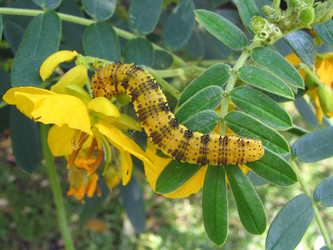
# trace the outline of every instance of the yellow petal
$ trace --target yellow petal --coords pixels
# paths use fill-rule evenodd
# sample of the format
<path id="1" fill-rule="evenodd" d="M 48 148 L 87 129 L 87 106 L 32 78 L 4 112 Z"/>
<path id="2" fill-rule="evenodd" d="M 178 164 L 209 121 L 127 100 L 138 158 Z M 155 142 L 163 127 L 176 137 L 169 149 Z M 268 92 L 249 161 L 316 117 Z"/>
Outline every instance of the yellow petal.
<path id="1" fill-rule="evenodd" d="M 82 65 L 79 65 L 66 72 L 60 79 L 56 84 L 51 87 L 51 91 L 53 91 L 57 93 L 61 93 L 66 94 L 66 88 L 64 88 L 68 85 L 77 85 L 81 87 L 83 87 L 87 81 L 88 80 L 88 76 L 86 67 Z"/>
<path id="2" fill-rule="evenodd" d="M 300 58 L 294 53 L 287 55 L 285 58 L 288 62 L 294 66 L 295 66 L 301 63 L 302 62 Z M 303 69 L 300 69 L 299 72 L 302 78 L 305 79 L 306 73 Z"/>
<path id="3" fill-rule="evenodd" d="M 63 51 L 59 51 L 49 56 L 42 64 L 40 68 L 40 75 L 43 80 L 43 81 L 51 76 L 51 75 L 58 66 L 59 64 L 63 62 L 67 62 L 71 61 L 75 58 L 78 53 L 75 51 L 61 50 Z"/>
<path id="4" fill-rule="evenodd" d="M 76 85 L 70 84 L 71 85 L 66 85 L 65 90 L 66 88 L 66 94 L 74 96 L 80 99 L 87 105 L 91 99 L 90 95 L 81 87 Z"/>
<path id="5" fill-rule="evenodd" d="M 122 179 L 122 184 L 125 186 L 130 181 L 132 173 L 133 168 L 133 164 L 132 159 L 129 153 L 125 151 L 121 150 L 120 152 L 121 156 L 121 161 Z"/>
<path id="6" fill-rule="evenodd" d="M 61 127 L 65 124 L 72 128 L 81 130 L 87 134 L 91 135 L 89 114 L 85 105 L 81 100 L 73 96 L 68 95 L 56 94 L 50 91 L 32 87 L 21 87 L 17 88 L 13 88 L 7 91 L 3 98 L 8 104 L 16 105 L 18 109 L 28 117 L 46 124 L 55 124 Z"/>
<path id="7" fill-rule="evenodd" d="M 105 175 L 104 176 L 104 180 L 108 187 L 110 191 L 112 190 L 114 186 L 118 184 L 121 179 L 121 172 L 113 167 L 109 166 L 106 171 Z"/>
<path id="8" fill-rule="evenodd" d="M 112 123 L 116 121 L 120 120 L 120 114 L 118 109 L 111 101 L 104 97 L 96 97 L 89 102 L 87 106 L 88 110 L 93 111 L 94 114 L 96 118 L 96 123 L 100 120 L 104 121 L 108 123 Z"/>
<path id="9" fill-rule="evenodd" d="M 60 156 L 69 155 L 73 152 L 73 148 L 71 144 L 71 140 L 74 135 L 74 129 L 70 128 L 66 125 L 60 127 L 56 125 L 55 125 L 50 128 L 48 135 L 48 144 L 52 155 L 56 156 Z"/>
<path id="10" fill-rule="evenodd" d="M 195 175 L 186 182 L 183 186 L 171 193 L 165 194 L 164 196 L 168 198 L 184 198 L 189 196 L 192 194 L 199 192 L 202 187 L 203 187 L 205 176 L 207 170 L 207 166 L 203 166 Z"/>
<path id="11" fill-rule="evenodd" d="M 288 55 L 284 58 L 288 61 L 289 61 L 290 64 L 294 65 L 294 66 L 299 64 L 301 63 L 301 59 L 294 53 Z"/>
<path id="12" fill-rule="evenodd" d="M 148 157 L 152 160 L 153 164 L 144 164 L 145 170 L 145 174 L 148 182 L 153 190 L 155 191 L 156 183 L 158 177 L 166 166 L 167 166 L 172 159 L 170 158 L 163 158 L 156 155 L 155 150 L 156 152 L 156 147 L 149 142 L 148 143 L 146 153 Z M 166 194 L 162 194 L 168 198 L 182 198 L 190 196 L 190 195 L 198 192 L 202 188 L 205 176 L 207 170 L 207 166 L 203 167 L 190 179 L 181 187 L 173 192 Z"/>
<path id="13" fill-rule="evenodd" d="M 326 59 L 324 60 L 323 60 L 319 67 L 318 69 L 317 67 L 317 73 L 322 83 L 326 85 L 331 88 L 333 84 L 333 61 L 329 60 L 330 59 Z"/>
<path id="14" fill-rule="evenodd" d="M 145 163 L 148 164 L 152 164 L 152 163 L 148 157 L 146 156 L 144 151 L 132 140 L 124 134 L 118 129 L 110 124 L 104 122 L 100 122 L 94 125 L 99 130 L 101 134 L 105 135 L 111 144 L 119 150 L 127 151 L 129 153 L 135 156 Z"/>
<path id="15" fill-rule="evenodd" d="M 142 128 L 139 122 L 136 121 L 136 120 L 129 116 L 124 114 L 120 114 L 121 117 L 120 120 L 115 122 L 114 125 L 115 126 L 121 129 L 128 130 L 128 129 L 135 130 L 141 132 L 142 130 Z"/>
<path id="16" fill-rule="evenodd" d="M 74 135 L 75 129 L 70 128 L 66 125 L 60 127 L 56 125 L 55 125 L 50 128 L 48 135 L 48 144 L 52 155 L 57 156 L 67 156 L 73 153 L 72 139 Z M 87 148 L 91 145 L 93 137 L 94 136 L 89 136 L 89 137 L 85 142 L 82 148 Z"/>

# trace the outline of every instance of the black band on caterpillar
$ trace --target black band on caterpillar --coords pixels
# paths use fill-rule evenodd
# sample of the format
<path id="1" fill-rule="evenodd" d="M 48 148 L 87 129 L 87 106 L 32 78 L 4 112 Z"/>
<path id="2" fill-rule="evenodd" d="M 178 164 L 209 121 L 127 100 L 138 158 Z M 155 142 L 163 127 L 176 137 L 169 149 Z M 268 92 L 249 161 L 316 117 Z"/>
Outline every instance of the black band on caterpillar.
<path id="1" fill-rule="evenodd" d="M 211 164 L 215 165 L 242 164 L 260 159 L 264 154 L 264 149 L 260 140 L 245 139 L 234 136 L 226 136 L 222 137 L 217 134 L 203 134 L 198 132 L 194 132 L 181 125 L 170 110 L 165 96 L 162 92 L 157 82 L 150 74 L 133 64 L 113 63 L 102 68 L 94 73 L 92 80 L 92 89 L 95 97 L 99 96 L 103 96 L 109 99 L 113 96 L 121 93 L 125 93 L 131 97 L 138 119 L 153 143 L 167 155 L 172 156 L 175 160 L 203 165 Z"/>

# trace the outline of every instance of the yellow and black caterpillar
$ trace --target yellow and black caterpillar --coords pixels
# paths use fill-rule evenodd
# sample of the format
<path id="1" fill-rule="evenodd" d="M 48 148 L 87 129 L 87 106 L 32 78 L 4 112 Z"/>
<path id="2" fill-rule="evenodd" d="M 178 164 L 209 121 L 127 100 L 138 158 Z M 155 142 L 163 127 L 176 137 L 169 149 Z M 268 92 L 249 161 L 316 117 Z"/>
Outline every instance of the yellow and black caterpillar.
<path id="1" fill-rule="evenodd" d="M 102 96 L 108 98 L 121 93 L 125 93 L 129 95 L 136 111 L 138 119 L 153 143 L 167 155 L 171 156 L 178 161 L 193 163 L 204 165 L 210 164 L 215 165 L 242 164 L 260 159 L 264 154 L 264 149 L 260 140 L 245 139 L 234 136 L 221 136 L 218 134 L 203 134 L 198 132 L 194 132 L 179 124 L 173 113 L 170 110 L 165 96 L 161 90 L 157 81 L 148 73 L 139 67 L 133 64 L 113 63 L 102 68 L 95 72 L 92 78 L 92 89 L 95 97 Z"/>

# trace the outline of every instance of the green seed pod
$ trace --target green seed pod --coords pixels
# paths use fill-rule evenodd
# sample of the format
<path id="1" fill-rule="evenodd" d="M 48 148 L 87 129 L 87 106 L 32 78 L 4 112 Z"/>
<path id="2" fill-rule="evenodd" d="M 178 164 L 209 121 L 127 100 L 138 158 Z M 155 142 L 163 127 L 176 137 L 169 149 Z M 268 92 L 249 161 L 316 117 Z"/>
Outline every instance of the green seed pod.
<path id="1" fill-rule="evenodd" d="M 318 87 L 318 93 L 320 104 L 325 115 L 326 116 L 329 118 L 333 116 L 333 92 L 329 86 L 325 85 L 322 85 Z"/>
<path id="2" fill-rule="evenodd" d="M 298 17 L 300 23 L 306 26 L 311 24 L 313 21 L 315 17 L 315 11 L 313 7 L 308 7 L 306 8 L 301 10 Z"/>
<path id="3" fill-rule="evenodd" d="M 258 16 L 254 16 L 253 18 L 252 16 L 251 23 L 251 27 L 254 32 L 259 32 L 257 31 L 265 30 L 267 25 L 267 21 L 263 18 Z"/>

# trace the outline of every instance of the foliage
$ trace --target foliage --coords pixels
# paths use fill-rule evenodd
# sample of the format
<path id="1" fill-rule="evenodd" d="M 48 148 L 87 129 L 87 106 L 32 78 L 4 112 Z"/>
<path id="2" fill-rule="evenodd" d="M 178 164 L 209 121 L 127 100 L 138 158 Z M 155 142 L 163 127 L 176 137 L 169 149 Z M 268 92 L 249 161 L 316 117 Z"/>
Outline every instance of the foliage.
<path id="1" fill-rule="evenodd" d="M 272 221 L 268 217 L 269 227 L 265 244 L 268 249 L 292 249 L 297 246 L 315 217 L 327 247 L 331 247 L 330 237 L 318 210 L 332 206 L 332 177 L 325 179 L 311 192 L 298 166 L 300 162 L 315 162 L 333 156 L 332 129 L 329 119 L 333 116 L 333 57 L 332 0 L 316 2 L 310 0 L 264 1 L 238 0 L 236 6 L 225 0 L 204 1 L 200 0 L 168 1 L 146 0 L 119 1 L 111 0 L 77 2 L 73 0 L 36 1 L 28 2 L 15 1 L 0 9 L 0 31 L 2 38 L 1 48 L 4 52 L 1 59 L 0 92 L 4 99 L 0 101 L 1 130 L 10 129 L 13 152 L 18 167 L 28 173 L 34 173 L 42 155 L 52 189 L 59 226 L 66 248 L 74 248 L 52 155 L 66 157 L 71 194 L 83 203 L 79 221 L 82 225 L 101 208 L 105 206 L 105 199 L 122 178 L 121 198 L 129 218 L 137 233 L 143 233 L 146 225 L 144 200 L 139 179 L 144 175 L 136 170 L 132 176 L 132 166 L 141 171 L 144 164 L 147 179 L 153 190 L 167 197 L 186 197 L 202 188 L 202 205 L 203 223 L 208 237 L 217 245 L 228 244 L 227 237 L 231 217 L 228 213 L 228 203 L 237 207 L 240 220 L 245 230 L 252 234 L 263 234 L 268 226 L 264 207 L 271 205 L 261 202 L 255 187 L 258 182 L 289 186 L 298 181 L 304 192 L 290 199 Z M 266 154 L 260 159 L 245 165 L 203 166 L 180 162 L 169 159 L 150 144 L 138 124 L 128 97 L 119 95 L 106 102 L 99 97 L 93 98 L 86 73 L 116 61 L 137 64 L 156 78 L 168 98 L 169 104 L 179 121 L 191 130 L 207 133 L 233 134 L 262 141 Z M 284 107 L 293 101 L 304 122 L 314 125 L 303 129 L 296 125 L 295 116 Z M 92 162 L 83 166 L 75 162 L 82 149 Z M 72 139 L 71 153 L 54 153 L 67 149 L 59 145 L 66 140 L 62 138 Z M 76 137 L 68 128 L 66 133 L 53 132 L 64 124 L 81 135 Z M 152 164 L 159 170 L 153 178 L 149 173 L 147 165 Z M 7 103 L 16 105 L 26 116 L 22 115 L 14 106 L 8 108 Z M 229 199 L 228 184 L 236 204 Z M 57 124 L 51 128 L 37 122 Z M 85 119 L 82 126 L 75 125 Z"/>

